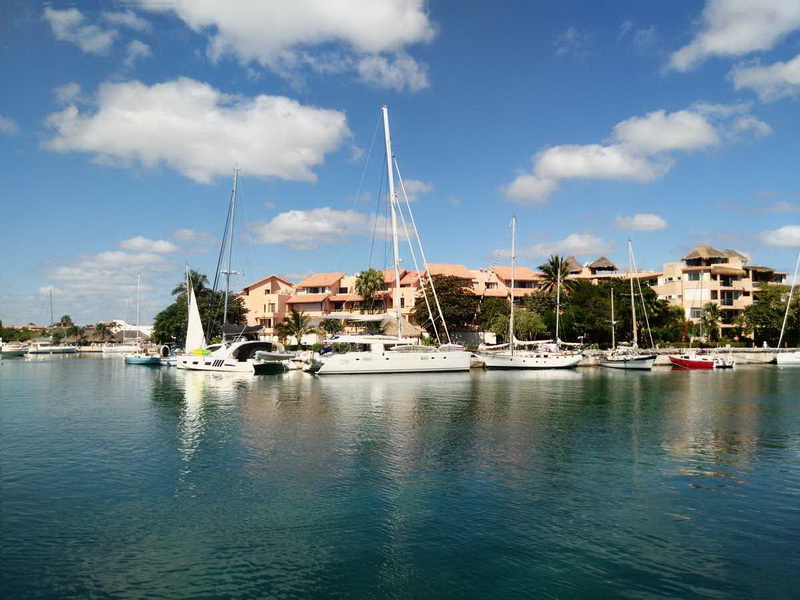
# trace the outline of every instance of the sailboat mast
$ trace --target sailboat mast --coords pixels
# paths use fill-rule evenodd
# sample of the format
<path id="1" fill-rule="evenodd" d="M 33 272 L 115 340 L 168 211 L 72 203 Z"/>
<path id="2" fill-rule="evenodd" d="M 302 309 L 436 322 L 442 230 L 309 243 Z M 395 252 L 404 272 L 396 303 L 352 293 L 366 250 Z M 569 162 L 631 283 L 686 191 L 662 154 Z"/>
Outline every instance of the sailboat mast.
<path id="1" fill-rule="evenodd" d="M 512 227 L 511 261 L 511 282 L 510 305 L 509 332 L 509 347 L 511 355 L 513 355 L 514 349 L 514 309 L 515 305 L 514 300 L 515 276 L 516 244 L 515 245 L 516 222 L 516 218 L 513 214 L 511 223 Z"/>
<path id="2" fill-rule="evenodd" d="M 52 285 L 49 289 L 50 305 L 51 322 L 51 326 L 55 326 L 54 315 L 53 306 Z"/>
<path id="3" fill-rule="evenodd" d="M 612 287 L 611 292 L 611 328 L 612 346 L 612 350 L 616 348 L 615 335 L 615 321 L 614 298 L 614 291 Z"/>
<path id="4" fill-rule="evenodd" d="M 137 346 L 139 342 L 139 329 L 140 307 L 140 279 L 141 275 L 140 272 L 137 276 L 137 294 L 136 317 L 136 334 Z"/>
<path id="5" fill-rule="evenodd" d="M 630 292 L 631 302 L 632 324 L 633 347 L 638 346 L 638 339 L 636 319 L 635 300 L 634 291 L 633 274 L 632 270 L 633 270 L 632 243 L 630 239 L 628 239 L 629 269 Z"/>
<path id="6" fill-rule="evenodd" d="M 396 209 L 396 201 L 394 185 L 393 160 L 388 114 L 388 105 L 383 105 L 382 110 L 384 126 L 387 164 L 387 174 L 391 217 L 393 250 L 394 254 L 395 285 L 394 302 L 395 308 L 397 315 L 397 336 L 399 340 L 402 335 L 401 324 L 402 326 L 400 291 L 400 264 Z"/>
<path id="7" fill-rule="evenodd" d="M 799 252 L 795 269 L 794 274 L 792 285 L 790 288 L 790 292 L 787 300 L 787 304 L 780 335 L 777 348 L 780 348 L 783 340 L 787 320 L 795 287 L 797 283 L 798 273 L 799 268 L 800 270 L 800 252 Z"/>
<path id="8" fill-rule="evenodd" d="M 228 237 L 228 264 L 225 273 L 226 281 L 224 301 L 223 320 L 223 326 L 227 321 L 227 317 L 228 299 L 230 287 L 230 280 L 232 260 L 233 239 L 235 216 L 238 180 L 238 173 L 240 169 L 234 168 L 234 174 L 233 187 L 231 201 L 231 212 L 230 225 Z"/>
<path id="9" fill-rule="evenodd" d="M 555 341 L 558 346 L 559 343 L 560 308 L 561 282 L 563 262 L 563 259 L 560 259 L 559 262 L 557 278 L 557 301 L 556 318 Z"/>

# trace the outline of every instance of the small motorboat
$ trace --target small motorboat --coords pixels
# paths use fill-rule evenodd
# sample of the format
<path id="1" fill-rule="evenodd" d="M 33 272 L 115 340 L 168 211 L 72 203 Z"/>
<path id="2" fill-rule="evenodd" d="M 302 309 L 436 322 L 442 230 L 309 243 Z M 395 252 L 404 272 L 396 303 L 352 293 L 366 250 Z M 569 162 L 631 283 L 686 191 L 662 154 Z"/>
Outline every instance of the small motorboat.
<path id="1" fill-rule="evenodd" d="M 723 356 L 716 354 L 695 354 L 670 355 L 669 359 L 673 366 L 686 369 L 703 370 L 731 368 L 735 367 L 735 362 L 733 358 L 729 356 Z"/>
<path id="2" fill-rule="evenodd" d="M 139 352 L 134 354 L 125 355 L 125 363 L 128 364 L 154 366 L 161 366 L 161 357 L 157 354 L 153 354 L 145 352 Z"/>

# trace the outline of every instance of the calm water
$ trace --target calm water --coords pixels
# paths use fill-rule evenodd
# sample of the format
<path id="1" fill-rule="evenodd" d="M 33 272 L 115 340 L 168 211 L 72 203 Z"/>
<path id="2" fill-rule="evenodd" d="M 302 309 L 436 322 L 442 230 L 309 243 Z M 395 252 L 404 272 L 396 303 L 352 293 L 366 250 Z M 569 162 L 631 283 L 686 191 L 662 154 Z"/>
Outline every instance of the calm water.
<path id="1" fill-rule="evenodd" d="M 482 372 L 443 375 L 316 378 L 300 373 L 262 378 L 222 376 L 125 365 L 119 358 L 65 358 L 45 360 L 6 360 L 0 367 L 1 584 L 3 598 L 263 598 L 799 598 L 800 583 L 800 370 L 739 366 L 734 372 L 680 372 L 626 373 L 591 369 L 530 373 Z"/>

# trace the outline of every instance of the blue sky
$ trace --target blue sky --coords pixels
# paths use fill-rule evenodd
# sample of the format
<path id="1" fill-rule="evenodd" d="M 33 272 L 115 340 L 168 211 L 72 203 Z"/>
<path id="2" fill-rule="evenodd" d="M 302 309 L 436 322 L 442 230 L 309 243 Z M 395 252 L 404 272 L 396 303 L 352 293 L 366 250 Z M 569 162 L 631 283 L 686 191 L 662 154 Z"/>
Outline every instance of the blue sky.
<path id="1" fill-rule="evenodd" d="M 535 268 L 551 252 L 574 254 L 583 262 L 604 254 L 624 266 L 626 237 L 633 237 L 640 267 L 657 269 L 701 243 L 738 249 L 759 262 L 791 272 L 800 243 L 800 33 L 800 0 L 727 0 L 593 3 L 572 1 L 492 2 L 424 2 L 417 0 L 216 2 L 209 0 L 4 4 L 0 35 L 0 140 L 4 257 L 0 274 L 0 319 L 7 324 L 49 321 L 48 288 L 53 287 L 57 316 L 67 313 L 83 324 L 126 316 L 132 321 L 137 272 L 142 274 L 142 322 L 165 306 L 186 262 L 212 277 L 235 165 L 241 168 L 241 194 L 234 257 L 236 288 L 273 272 L 296 280 L 310 272 L 386 267 L 382 238 L 369 261 L 376 207 L 380 207 L 383 149 L 380 131 L 370 152 L 382 104 L 389 104 L 394 147 L 429 261 L 462 263 L 472 268 L 492 266 L 511 215 L 517 213 L 520 262 Z"/>

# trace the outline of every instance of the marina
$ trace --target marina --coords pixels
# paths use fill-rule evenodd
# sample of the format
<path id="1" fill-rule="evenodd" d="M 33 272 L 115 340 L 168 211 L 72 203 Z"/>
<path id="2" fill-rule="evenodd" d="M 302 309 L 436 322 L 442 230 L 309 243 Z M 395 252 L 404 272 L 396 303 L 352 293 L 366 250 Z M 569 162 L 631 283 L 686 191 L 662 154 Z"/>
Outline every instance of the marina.
<path id="1" fill-rule="evenodd" d="M 643 372 L 595 368 L 541 371 L 481 371 L 416 375 L 314 377 L 300 371 L 260 377 L 169 369 L 127 369 L 121 357 L 54 356 L 4 361 L 0 371 L 0 454 L 4 512 L 0 527 L 5 552 L 0 571 L 7 597 L 161 596 L 386 597 L 401 589 L 410 597 L 464 597 L 791 598 L 796 590 L 800 453 L 797 370 L 766 365 L 739 365 L 732 371 L 691 371 L 656 368 Z"/>

